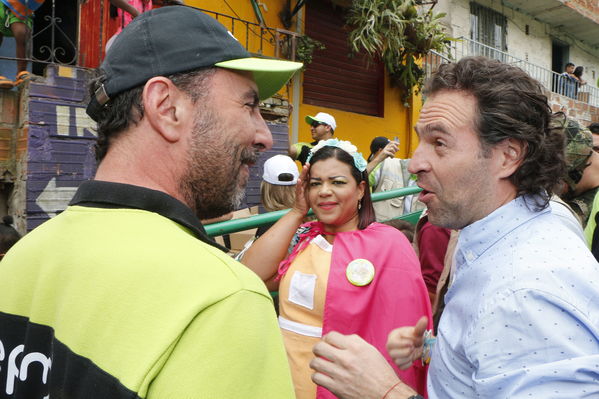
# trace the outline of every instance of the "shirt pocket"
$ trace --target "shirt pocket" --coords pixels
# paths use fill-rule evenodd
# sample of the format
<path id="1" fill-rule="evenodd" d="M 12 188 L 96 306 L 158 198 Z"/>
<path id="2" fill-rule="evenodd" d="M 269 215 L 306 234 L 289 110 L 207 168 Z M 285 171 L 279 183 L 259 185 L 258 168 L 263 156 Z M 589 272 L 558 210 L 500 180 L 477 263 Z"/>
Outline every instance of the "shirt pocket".
<path id="1" fill-rule="evenodd" d="M 307 274 L 297 271 L 295 271 L 291 279 L 289 290 L 288 300 L 293 303 L 311 310 L 314 310 L 314 294 L 316 285 L 317 275 L 311 274 Z"/>
<path id="2" fill-rule="evenodd" d="M 396 186 L 395 181 L 388 177 L 383 177 L 383 181 L 381 183 L 381 191 L 383 192 L 392 190 L 396 188 Z M 396 208 L 401 208 L 403 205 L 404 201 L 404 197 L 403 196 L 401 197 L 396 197 L 389 200 L 388 199 L 388 203 L 392 206 Z"/>

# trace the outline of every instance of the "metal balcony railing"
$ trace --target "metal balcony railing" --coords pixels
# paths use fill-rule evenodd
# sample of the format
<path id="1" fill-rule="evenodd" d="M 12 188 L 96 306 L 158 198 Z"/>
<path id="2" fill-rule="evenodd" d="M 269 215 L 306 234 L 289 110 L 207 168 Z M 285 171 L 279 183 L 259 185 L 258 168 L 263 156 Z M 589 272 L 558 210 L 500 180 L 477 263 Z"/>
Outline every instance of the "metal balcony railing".
<path id="1" fill-rule="evenodd" d="M 459 38 L 459 40 L 451 43 L 450 49 L 446 54 L 441 54 L 433 51 L 427 57 L 425 61 L 425 70 L 427 78 L 442 63 L 453 62 L 467 56 L 484 56 L 495 59 L 505 63 L 515 65 L 526 71 L 529 75 L 536 79 L 549 91 L 598 107 L 599 105 L 599 89 L 588 84 L 582 86 L 572 78 L 513 56 L 505 52 L 479 42 L 465 38 Z"/>
<path id="2" fill-rule="evenodd" d="M 82 31 L 72 24 L 77 24 L 76 17 L 72 20 L 68 20 L 59 14 L 55 0 L 51 0 L 51 8 L 44 17 L 36 19 L 33 33 L 30 40 L 33 45 L 28 46 L 27 58 L 21 59 L 11 56 L 0 56 L 0 60 L 4 60 L 12 62 L 22 60 L 38 64 L 78 65 L 79 55 L 79 44 L 75 34 L 67 32 L 72 30 L 73 32 Z M 282 29 L 267 27 L 250 21 L 208 10 L 198 9 L 213 17 L 227 27 L 245 48 L 251 53 L 257 56 L 295 60 L 297 44 L 300 34 Z M 102 54 L 105 43 L 100 40 L 98 44 L 99 48 L 99 54 Z"/>
<path id="3" fill-rule="evenodd" d="M 301 35 L 295 32 L 277 28 L 271 28 L 249 21 L 228 15 L 204 9 L 198 8 L 203 12 L 213 17 L 227 28 L 240 42 L 247 50 L 255 55 L 286 59 L 295 61 L 295 57 L 297 45 L 297 40 Z"/>

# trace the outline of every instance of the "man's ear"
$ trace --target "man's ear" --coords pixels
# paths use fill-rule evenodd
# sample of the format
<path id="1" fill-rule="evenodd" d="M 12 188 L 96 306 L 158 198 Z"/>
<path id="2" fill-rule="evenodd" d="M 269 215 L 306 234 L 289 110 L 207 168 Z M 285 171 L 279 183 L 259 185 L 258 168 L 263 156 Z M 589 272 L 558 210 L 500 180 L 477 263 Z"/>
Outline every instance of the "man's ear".
<path id="1" fill-rule="evenodd" d="M 182 116 L 189 112 L 188 108 L 192 105 L 191 99 L 182 91 L 177 88 L 170 79 L 160 76 L 151 78 L 145 85 L 142 96 L 143 100 L 144 116 L 155 131 L 161 135 L 167 142 L 176 142 L 180 140 L 185 130 L 183 125 L 188 121 Z"/>
<path id="2" fill-rule="evenodd" d="M 528 147 L 526 143 L 521 140 L 511 138 L 507 138 L 500 143 L 496 148 L 496 149 L 500 151 L 500 164 L 498 165 L 500 169 L 500 178 L 507 178 L 515 173 L 523 162 L 527 152 Z"/>

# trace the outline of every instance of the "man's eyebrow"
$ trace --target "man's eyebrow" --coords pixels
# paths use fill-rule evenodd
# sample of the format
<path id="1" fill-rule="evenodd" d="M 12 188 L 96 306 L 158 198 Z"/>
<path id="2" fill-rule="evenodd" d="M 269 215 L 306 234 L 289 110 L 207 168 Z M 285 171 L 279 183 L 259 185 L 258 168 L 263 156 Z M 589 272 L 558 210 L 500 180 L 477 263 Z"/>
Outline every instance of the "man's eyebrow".
<path id="1" fill-rule="evenodd" d="M 310 177 L 310 180 L 315 180 L 320 181 L 323 179 L 315 177 Z"/>
<path id="2" fill-rule="evenodd" d="M 440 133 L 445 134 L 449 134 L 449 133 L 443 124 L 435 122 L 433 122 L 433 123 L 425 125 L 422 129 L 418 129 L 417 125 L 414 128 L 419 136 L 424 133 L 429 133 L 434 131 Z"/>
<path id="3" fill-rule="evenodd" d="M 259 102 L 259 99 L 257 91 L 253 89 L 248 89 L 242 96 L 242 98 L 246 101 L 251 101 L 256 104 L 260 103 Z"/>

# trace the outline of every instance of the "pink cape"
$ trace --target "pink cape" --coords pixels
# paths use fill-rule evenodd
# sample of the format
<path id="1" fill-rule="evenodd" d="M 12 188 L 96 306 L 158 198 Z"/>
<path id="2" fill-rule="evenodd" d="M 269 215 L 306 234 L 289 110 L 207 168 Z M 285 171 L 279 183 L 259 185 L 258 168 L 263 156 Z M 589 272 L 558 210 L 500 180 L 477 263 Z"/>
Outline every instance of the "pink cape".
<path id="1" fill-rule="evenodd" d="M 426 369 L 417 360 L 409 370 L 400 371 L 388 356 L 386 345 L 388 335 L 393 329 L 404 326 L 414 326 L 421 316 L 426 315 L 429 319 L 429 328 L 432 328 L 431 306 L 427 289 L 422 276 L 418 259 L 411 245 L 405 236 L 395 228 L 374 222 L 366 229 L 336 234 L 334 243 L 325 302 L 323 325 L 323 335 L 334 330 L 343 334 L 357 334 L 378 349 L 393 367 L 401 380 L 422 394 L 426 394 Z M 351 285 L 346 276 L 346 266 L 356 258 L 368 259 L 375 266 L 375 276 L 371 283 L 362 287 Z M 323 387 L 317 386 L 317 399 L 333 399 L 337 397 Z"/>

